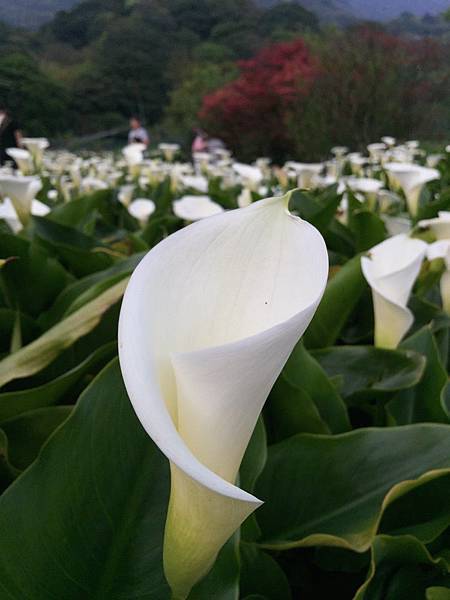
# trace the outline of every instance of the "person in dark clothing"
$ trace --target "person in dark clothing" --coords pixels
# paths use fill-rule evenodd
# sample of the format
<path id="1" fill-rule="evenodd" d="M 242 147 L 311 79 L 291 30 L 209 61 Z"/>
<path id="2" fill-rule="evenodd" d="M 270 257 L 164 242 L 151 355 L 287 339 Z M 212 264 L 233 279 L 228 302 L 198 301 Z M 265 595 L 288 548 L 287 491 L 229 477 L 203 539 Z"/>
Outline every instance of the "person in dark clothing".
<path id="1" fill-rule="evenodd" d="M 12 117 L 4 105 L 0 104 L 0 165 L 3 165 L 7 161 L 11 161 L 11 158 L 6 153 L 6 148 L 16 147 L 20 147 L 22 137 L 18 123 Z"/>

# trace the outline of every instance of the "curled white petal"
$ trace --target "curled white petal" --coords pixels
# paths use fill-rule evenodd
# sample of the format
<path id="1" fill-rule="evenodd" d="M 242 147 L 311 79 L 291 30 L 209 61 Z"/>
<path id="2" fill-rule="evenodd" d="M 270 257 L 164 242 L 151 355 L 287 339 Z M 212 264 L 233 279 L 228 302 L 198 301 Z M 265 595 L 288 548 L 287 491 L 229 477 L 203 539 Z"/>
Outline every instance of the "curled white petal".
<path id="1" fill-rule="evenodd" d="M 6 176 L 0 175 L 0 190 L 4 196 L 9 197 L 20 220 L 23 225 L 27 225 L 31 212 L 32 200 L 42 187 L 42 183 L 38 177 L 28 176 Z"/>
<path id="2" fill-rule="evenodd" d="M 372 289 L 375 321 L 375 345 L 379 347 L 395 348 L 411 326 L 413 322 L 413 315 L 407 307 L 408 299 L 426 253 L 427 249 L 427 244 L 421 240 L 410 238 L 404 234 L 399 234 L 377 245 L 369 251 L 369 256 L 361 257 L 361 265 L 364 276 Z"/>
<path id="3" fill-rule="evenodd" d="M 172 486 L 166 531 L 164 556 L 166 576 L 176 596 L 186 596 L 192 586 L 210 567 L 219 549 L 238 526 L 260 503 L 259 499 L 233 485 L 240 462 L 266 397 L 295 344 L 311 320 L 326 285 L 328 262 L 326 248 L 321 236 L 312 226 L 287 212 L 282 197 L 257 202 L 246 208 L 227 212 L 194 224 L 175 233 L 150 251 L 133 274 L 123 300 L 119 326 L 119 355 L 125 383 L 135 410 L 145 429 L 171 462 Z"/>
<path id="4" fill-rule="evenodd" d="M 425 184 L 440 177 L 440 174 L 438 170 L 425 167 L 412 163 L 386 163 L 384 166 L 391 181 L 396 185 L 402 188 L 405 194 L 409 210 L 412 216 L 417 214 L 419 203 L 420 194 Z"/>
<path id="5" fill-rule="evenodd" d="M 431 229 L 437 240 L 441 240 L 450 239 L 450 212 L 445 211 L 441 211 L 438 213 L 438 217 L 419 221 L 418 226 Z"/>

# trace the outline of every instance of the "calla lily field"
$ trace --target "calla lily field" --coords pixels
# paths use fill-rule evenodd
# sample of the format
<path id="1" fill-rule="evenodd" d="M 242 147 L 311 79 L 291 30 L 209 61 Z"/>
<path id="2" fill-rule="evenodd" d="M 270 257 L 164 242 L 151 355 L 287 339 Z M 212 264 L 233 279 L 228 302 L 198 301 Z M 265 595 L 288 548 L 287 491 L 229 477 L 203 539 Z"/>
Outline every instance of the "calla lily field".
<path id="1" fill-rule="evenodd" d="M 342 146 L 331 147 L 327 161 L 274 163 L 266 156 L 244 164 L 223 147 L 186 156 L 179 144 L 163 143 L 150 152 L 143 143 L 132 143 L 116 153 L 54 151 L 46 138 L 23 138 L 22 148 L 7 150 L 11 160 L 0 172 L 0 598 L 18 600 L 144 599 L 153 600 L 284 600 L 327 598 L 363 600 L 441 600 L 449 597 L 450 574 L 450 145 L 428 154 L 417 140 L 399 141 L 387 135 L 357 152 Z"/>

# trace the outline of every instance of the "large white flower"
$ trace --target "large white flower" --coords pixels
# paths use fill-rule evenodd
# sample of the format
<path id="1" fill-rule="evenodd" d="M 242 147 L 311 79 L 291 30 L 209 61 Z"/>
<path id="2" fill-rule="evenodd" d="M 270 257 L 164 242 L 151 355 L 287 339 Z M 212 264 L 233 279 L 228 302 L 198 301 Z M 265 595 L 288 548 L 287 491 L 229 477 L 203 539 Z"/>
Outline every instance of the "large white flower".
<path id="1" fill-rule="evenodd" d="M 289 214 L 285 207 L 286 196 L 259 201 L 246 208 L 234 210 L 194 224 L 177 232 L 152 249 L 135 270 L 124 296 L 119 323 L 119 352 L 122 371 L 131 402 L 144 428 L 170 460 L 172 481 L 164 545 L 164 564 L 166 576 L 176 598 L 185 598 L 191 588 L 210 568 L 220 548 L 247 516 L 262 502 L 234 485 L 241 460 L 267 395 L 293 348 L 312 318 L 326 285 L 328 266 L 327 251 L 321 235 L 309 224 Z"/>
<path id="2" fill-rule="evenodd" d="M 386 163 L 384 166 L 388 174 L 389 180 L 396 185 L 402 188 L 405 194 L 409 211 L 412 216 L 416 216 L 418 211 L 420 194 L 425 184 L 440 177 L 440 174 L 438 170 L 420 166 L 414 163 Z"/>
<path id="3" fill-rule="evenodd" d="M 223 207 L 211 200 L 210 196 L 190 195 L 185 195 L 180 199 L 173 201 L 173 212 L 180 218 L 187 221 L 196 221 L 215 215 L 224 211 Z"/>
<path id="4" fill-rule="evenodd" d="M 407 303 L 414 283 L 417 277 L 427 250 L 427 244 L 421 240 L 411 238 L 404 234 L 399 234 L 377 245 L 370 250 L 367 256 L 361 257 L 361 265 L 364 276 L 372 289 L 375 323 L 375 346 L 395 349 L 413 323 L 413 315 L 407 307 Z"/>
<path id="5" fill-rule="evenodd" d="M 9 197 L 20 220 L 24 226 L 28 223 L 31 211 L 32 202 L 35 196 L 42 188 L 42 184 L 39 178 L 31 176 L 27 177 L 23 176 L 0 176 L 0 190 L 3 196 Z"/>

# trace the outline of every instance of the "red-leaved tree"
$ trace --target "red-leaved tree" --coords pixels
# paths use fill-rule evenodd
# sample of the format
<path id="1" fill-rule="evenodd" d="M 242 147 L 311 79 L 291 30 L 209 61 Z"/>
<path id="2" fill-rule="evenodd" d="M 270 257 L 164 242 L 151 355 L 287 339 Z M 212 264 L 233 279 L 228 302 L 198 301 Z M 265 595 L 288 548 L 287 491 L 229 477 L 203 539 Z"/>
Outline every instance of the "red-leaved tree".
<path id="1" fill-rule="evenodd" d="M 257 155 L 269 154 L 273 157 L 284 156 L 291 151 L 291 139 L 288 133 L 287 119 L 291 108 L 298 102 L 299 98 L 306 95 L 320 70 L 318 61 L 313 57 L 303 41 L 299 39 L 292 42 L 276 44 L 263 49 L 253 58 L 239 63 L 241 73 L 239 78 L 205 97 L 200 114 L 200 118 L 205 127 L 211 134 L 219 136 L 236 152 L 243 158 L 251 158 Z"/>

